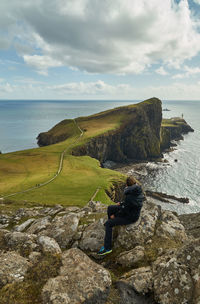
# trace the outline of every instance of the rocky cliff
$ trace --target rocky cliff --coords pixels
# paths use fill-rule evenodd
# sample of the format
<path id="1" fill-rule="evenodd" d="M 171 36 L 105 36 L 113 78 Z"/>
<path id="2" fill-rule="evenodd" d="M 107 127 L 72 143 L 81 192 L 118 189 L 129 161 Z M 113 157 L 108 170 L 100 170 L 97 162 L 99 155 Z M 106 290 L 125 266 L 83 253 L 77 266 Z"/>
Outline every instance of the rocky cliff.
<path id="1" fill-rule="evenodd" d="M 169 211 L 165 211 L 159 206 L 146 201 L 142 209 L 141 216 L 138 222 L 127 226 L 115 227 L 113 235 L 113 253 L 102 259 L 96 253 L 103 244 L 105 231 L 104 224 L 106 217 L 106 206 L 98 202 L 91 202 L 83 208 L 56 206 L 52 208 L 48 207 L 39 207 L 27 209 L 20 209 L 12 213 L 0 215 L 0 304 L 7 304 L 72 304 L 104 304 L 153 304 L 157 303 L 164 304 L 199 304 L 200 298 L 200 266 L 200 241 L 199 234 L 195 237 L 188 234 L 177 215 Z"/>
<path id="2" fill-rule="evenodd" d="M 73 155 L 88 155 L 98 159 L 102 162 L 108 159 L 115 161 L 126 161 L 130 159 L 140 159 L 155 158 L 160 156 L 160 130 L 162 115 L 161 101 L 155 97 L 135 105 L 122 107 L 100 113 L 96 117 L 96 122 L 100 126 L 102 123 L 103 118 L 112 121 L 118 114 L 119 118 L 118 127 L 113 130 L 108 130 L 99 135 L 91 137 L 83 144 L 73 150 Z M 69 137 L 69 131 L 67 135 L 68 128 L 62 128 L 59 124 L 46 133 L 41 133 L 38 137 L 38 141 L 39 145 L 46 145 L 58 142 L 60 137 L 62 139 Z M 79 118 L 75 120 L 80 127 L 83 122 L 88 121 L 88 126 L 93 117 L 89 117 L 87 118 Z M 87 128 L 84 133 L 87 135 Z M 57 131 L 59 128 L 59 137 Z"/>
<path id="3" fill-rule="evenodd" d="M 162 151 L 170 146 L 173 139 L 180 139 L 182 134 L 194 130 L 182 119 L 178 118 L 174 119 L 162 120 L 162 112 L 161 101 L 157 98 L 153 98 L 137 104 L 117 108 L 100 113 L 87 117 L 81 117 L 76 119 L 77 126 L 73 120 L 65 120 L 58 124 L 49 131 L 39 134 L 38 139 L 39 146 L 52 144 L 66 139 L 79 131 L 77 125 L 84 131 L 83 141 L 72 150 L 73 155 L 88 155 L 97 159 L 103 163 L 107 160 L 118 162 L 124 162 L 132 160 L 142 160 L 159 158 Z M 116 125 L 114 128 L 107 128 L 103 129 L 101 125 L 112 123 L 114 120 Z M 103 130 L 92 136 L 87 136 L 94 128 Z"/>
<path id="4" fill-rule="evenodd" d="M 161 149 L 163 150 L 170 147 L 171 145 L 171 141 L 174 140 L 178 140 L 183 139 L 182 133 L 183 134 L 185 134 L 189 132 L 194 132 L 194 130 L 188 125 L 184 119 L 177 117 L 169 119 L 164 119 L 162 120 L 161 129 Z"/>
<path id="5" fill-rule="evenodd" d="M 127 161 L 131 159 L 135 159 L 139 160 L 152 158 L 156 158 L 160 156 L 160 128 L 162 117 L 161 101 L 157 98 L 153 98 L 138 104 L 134 107 L 123 107 L 116 110 L 120 112 L 124 111 L 126 114 L 124 119 L 119 128 L 101 135 L 93 138 L 72 152 L 76 155 L 85 155 L 85 154 L 98 159 L 102 162 L 108 159 L 116 162 L 123 161 Z"/>

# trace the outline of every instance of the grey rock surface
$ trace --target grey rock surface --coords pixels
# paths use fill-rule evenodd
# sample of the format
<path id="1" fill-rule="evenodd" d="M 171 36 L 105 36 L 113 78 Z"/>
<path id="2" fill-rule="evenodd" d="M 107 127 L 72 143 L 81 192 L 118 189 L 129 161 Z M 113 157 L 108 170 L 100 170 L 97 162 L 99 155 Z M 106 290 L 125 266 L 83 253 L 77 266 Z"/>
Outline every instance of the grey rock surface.
<path id="1" fill-rule="evenodd" d="M 33 234 L 37 234 L 42 231 L 47 229 L 51 224 L 51 217 L 49 216 L 45 217 L 43 217 L 34 221 L 28 229 L 27 228 L 27 233 Z"/>
<path id="2" fill-rule="evenodd" d="M 32 251 L 36 251 L 38 250 L 38 246 L 36 241 L 37 237 L 36 235 L 32 234 L 25 233 L 19 232 L 10 232 L 6 234 L 5 233 L 4 239 L 6 246 L 9 250 L 13 250 L 19 252 L 21 253 L 19 254 L 25 255 L 30 252 Z"/>
<path id="3" fill-rule="evenodd" d="M 41 248 L 42 252 L 48 252 L 54 254 L 60 254 L 62 252 L 59 245 L 58 244 L 54 239 L 47 236 L 40 236 L 37 241 Z"/>
<path id="4" fill-rule="evenodd" d="M 200 236 L 200 213 L 192 213 L 194 214 L 189 214 L 179 215 L 179 217 L 181 224 L 185 227 L 186 233 L 189 235 L 187 236 L 191 236 L 195 238 L 199 238 Z"/>
<path id="5" fill-rule="evenodd" d="M 166 304 L 172 303 L 176 304 L 185 303 L 193 303 L 193 302 L 198 304 L 199 294 L 200 268 L 200 239 L 196 239 L 188 242 L 181 248 L 171 255 L 166 255 L 158 258 L 153 265 L 154 290 L 155 298 L 159 303 Z"/>
<path id="6" fill-rule="evenodd" d="M 148 267 L 143 267 L 131 270 L 130 272 L 126 273 L 120 278 L 120 282 L 124 282 L 125 283 L 131 287 L 137 292 L 141 294 L 146 294 L 153 290 L 153 277 L 152 270 L 150 266 L 146 266 Z"/>
<path id="7" fill-rule="evenodd" d="M 119 291 L 120 295 L 120 299 L 121 297 L 119 304 L 156 304 L 156 303 L 150 295 L 144 295 L 146 296 L 137 293 L 129 284 L 126 284 L 126 282 L 120 281 L 121 282 L 117 282 L 117 287 Z"/>
<path id="8" fill-rule="evenodd" d="M 75 249 L 70 249 L 65 252 L 62 257 L 62 263 L 63 265 L 60 270 L 60 275 L 54 278 L 48 280 L 42 291 L 43 304 L 59 304 L 63 303 L 68 304 L 76 304 L 80 303 L 97 304 L 105 303 L 111 284 L 111 278 L 109 272 L 101 266 L 93 262 L 90 258 L 80 250 L 73 248 Z"/>
<path id="9" fill-rule="evenodd" d="M 86 227 L 82 235 L 81 242 L 80 240 L 79 247 L 83 250 L 87 250 L 95 252 L 99 250 L 103 244 L 104 243 L 105 229 L 104 225 L 105 219 L 101 219 L 90 225 L 87 227 Z"/>
<path id="10" fill-rule="evenodd" d="M 16 252 L 10 251 L 12 252 L 0 252 L 0 288 L 9 283 L 12 283 L 18 281 L 23 281 L 25 275 L 28 269 L 31 265 L 26 258 L 22 257 L 18 254 Z"/>
<path id="11" fill-rule="evenodd" d="M 159 216 L 160 209 L 157 205 L 149 204 L 145 203 L 142 209 L 140 218 L 137 222 L 129 225 L 117 227 L 118 233 L 118 235 L 116 239 L 114 244 L 115 248 L 119 247 L 123 247 L 125 250 L 129 250 L 133 248 L 138 245 L 142 246 L 148 240 L 154 235 L 156 224 L 156 222 Z"/>
<path id="12" fill-rule="evenodd" d="M 28 219 L 28 220 L 24 222 L 20 225 L 15 226 L 14 230 L 18 232 L 22 232 L 26 230 L 35 220 L 34 218 L 32 218 Z"/>
<path id="13" fill-rule="evenodd" d="M 145 251 L 144 253 L 145 249 L 143 246 L 137 246 L 131 250 L 122 252 L 116 259 L 116 263 L 117 263 L 121 265 L 124 267 L 132 267 L 139 262 L 140 262 L 144 259 Z"/>
<path id="14" fill-rule="evenodd" d="M 62 216 L 56 216 L 52 221 L 51 225 L 50 226 L 49 224 L 47 229 L 42 231 L 39 235 L 45 235 L 55 239 L 61 248 L 65 248 L 71 244 L 72 244 L 74 236 L 75 236 L 78 228 L 79 218 L 75 213 L 69 213 L 69 214 Z"/>
<path id="15" fill-rule="evenodd" d="M 177 216 L 175 216 L 172 212 L 168 211 L 162 211 L 161 215 L 160 220 L 161 223 L 156 231 L 156 235 L 161 238 L 171 239 L 178 240 L 182 240 L 182 242 L 186 241 L 188 237 L 187 237 L 184 226 L 180 223 L 180 221 Z"/>

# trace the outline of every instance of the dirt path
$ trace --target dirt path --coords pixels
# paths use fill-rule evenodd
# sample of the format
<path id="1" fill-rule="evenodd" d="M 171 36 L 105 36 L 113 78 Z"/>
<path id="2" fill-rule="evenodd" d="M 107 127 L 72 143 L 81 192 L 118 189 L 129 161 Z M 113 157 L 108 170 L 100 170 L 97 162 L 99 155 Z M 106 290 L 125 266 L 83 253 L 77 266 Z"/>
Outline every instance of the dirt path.
<path id="1" fill-rule="evenodd" d="M 57 173 L 49 180 L 46 181 L 46 182 L 38 184 L 36 184 L 36 186 L 26 189 L 27 190 L 17 192 L 7 195 L 1 197 L 0 200 L 2 200 L 9 197 L 19 194 L 22 194 L 30 191 L 36 189 L 40 188 L 50 183 L 56 179 L 61 172 L 63 167 L 63 161 L 65 154 L 69 148 L 79 141 L 83 135 L 84 133 L 81 128 L 77 125 L 77 123 L 74 118 L 74 122 L 77 127 L 80 131 L 81 133 L 79 137 L 74 141 L 74 143 L 69 146 L 62 152 L 61 151 L 59 166 Z"/>

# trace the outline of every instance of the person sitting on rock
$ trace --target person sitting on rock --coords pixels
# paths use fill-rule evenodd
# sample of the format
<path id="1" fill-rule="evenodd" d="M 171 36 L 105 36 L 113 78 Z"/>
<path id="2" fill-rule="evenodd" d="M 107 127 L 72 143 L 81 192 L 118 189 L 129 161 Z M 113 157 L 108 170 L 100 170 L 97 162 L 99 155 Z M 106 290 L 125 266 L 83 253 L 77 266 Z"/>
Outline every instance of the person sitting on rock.
<path id="1" fill-rule="evenodd" d="M 141 186 L 137 184 L 136 180 L 132 176 L 127 178 L 126 182 L 126 186 L 124 190 L 124 194 L 125 198 L 123 202 L 108 206 L 107 212 L 108 216 L 108 219 L 104 225 L 106 229 L 104 241 L 104 246 L 102 246 L 97 255 L 104 255 L 108 254 L 112 252 L 112 228 L 113 226 L 130 224 L 136 222 L 139 218 L 141 209 L 143 204 L 144 196 Z"/>

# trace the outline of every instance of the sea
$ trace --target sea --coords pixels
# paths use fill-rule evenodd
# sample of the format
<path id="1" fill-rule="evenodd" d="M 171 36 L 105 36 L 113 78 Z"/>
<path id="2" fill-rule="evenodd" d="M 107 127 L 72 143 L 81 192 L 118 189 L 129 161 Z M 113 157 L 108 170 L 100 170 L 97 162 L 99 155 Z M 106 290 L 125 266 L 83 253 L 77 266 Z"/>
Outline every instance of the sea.
<path id="1" fill-rule="evenodd" d="M 147 173 L 143 178 L 143 186 L 145 190 L 149 190 L 166 193 L 180 197 L 189 197 L 190 204 L 180 204 L 172 208 L 179 213 L 187 213 L 200 212 L 200 115 L 200 101 L 191 101 L 187 100 L 175 101 L 167 101 L 163 100 L 163 109 L 167 109 L 170 111 L 163 111 L 163 118 L 178 117 L 182 116 L 195 131 L 184 135 L 184 139 L 177 142 L 174 151 L 168 153 L 164 153 L 164 158 L 169 162 L 163 163 L 150 163 L 145 164 L 148 168 Z M 7 153 L 37 147 L 37 137 L 39 133 L 47 131 L 62 120 L 67 119 L 85 116 L 116 107 L 136 103 L 141 100 L 58 100 L 0 100 L 0 152 Z"/>

